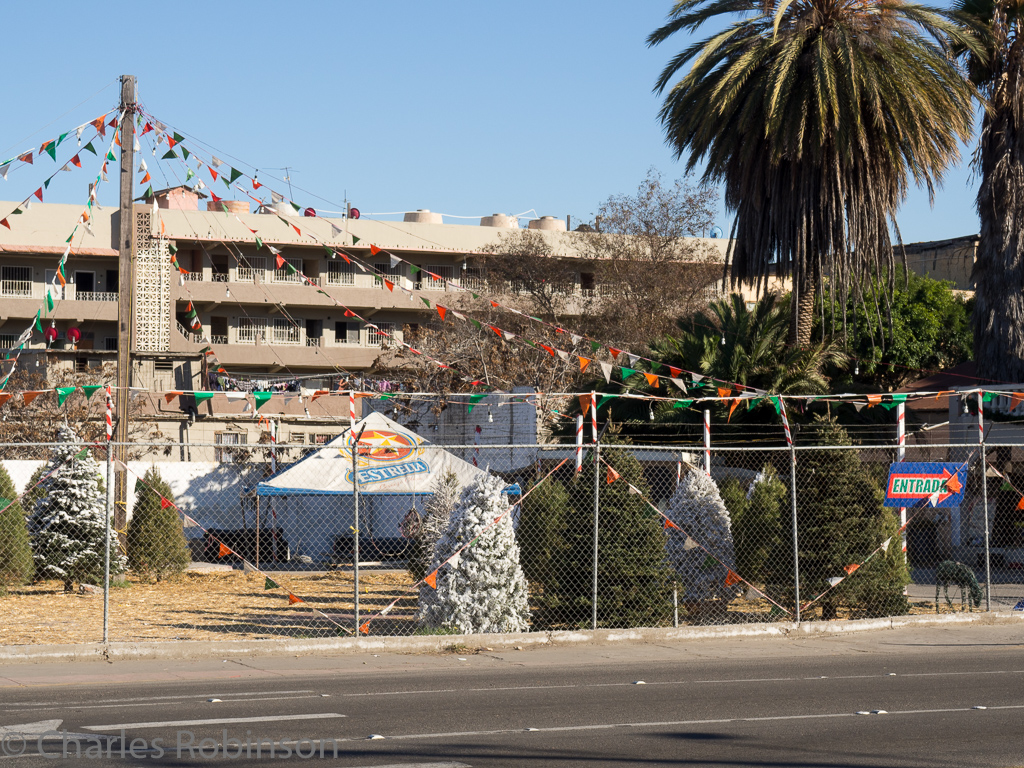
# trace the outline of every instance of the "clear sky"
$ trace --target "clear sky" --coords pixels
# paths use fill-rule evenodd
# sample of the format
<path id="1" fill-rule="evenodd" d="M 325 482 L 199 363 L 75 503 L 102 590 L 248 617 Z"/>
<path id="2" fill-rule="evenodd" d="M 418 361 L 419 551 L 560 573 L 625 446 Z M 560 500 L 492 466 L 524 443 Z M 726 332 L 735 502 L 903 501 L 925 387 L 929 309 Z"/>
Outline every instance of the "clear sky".
<path id="1" fill-rule="evenodd" d="M 664 63 L 687 42 L 682 38 L 648 50 L 644 38 L 663 21 L 671 0 L 519 2 L 513 6 L 476 2 L 175 2 L 96 7 L 58 0 L 45 7 L 13 2 L 4 8 L 6 76 L 0 138 L 0 159 L 7 158 L 117 105 L 119 74 L 137 74 L 143 106 L 169 125 L 201 139 L 246 171 L 259 167 L 261 180 L 284 176 L 288 165 L 296 201 L 323 210 L 338 210 L 346 196 L 366 214 L 425 208 L 459 217 L 528 212 L 587 221 L 609 195 L 633 192 L 650 166 L 672 179 L 684 171 L 664 142 L 651 87 Z M 923 190 L 912 193 L 898 221 L 905 241 L 940 239 L 978 232 L 968 146 L 961 166 L 952 169 L 932 209 Z M 53 169 L 38 165 L 14 170 L 0 186 L 0 199 L 15 200 L 28 196 Z M 47 193 L 46 202 L 85 202 L 85 174 L 63 174 Z M 107 184 L 100 202 L 116 204 L 116 187 Z"/>

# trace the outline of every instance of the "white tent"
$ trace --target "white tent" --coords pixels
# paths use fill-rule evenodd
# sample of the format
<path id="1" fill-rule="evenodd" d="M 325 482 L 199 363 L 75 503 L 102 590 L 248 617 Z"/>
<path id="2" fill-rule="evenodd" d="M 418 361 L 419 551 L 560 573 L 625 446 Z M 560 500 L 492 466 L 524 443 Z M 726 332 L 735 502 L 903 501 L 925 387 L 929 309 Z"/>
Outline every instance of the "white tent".
<path id="1" fill-rule="evenodd" d="M 266 525 L 281 526 L 294 554 L 305 554 L 316 560 L 329 560 L 335 555 L 337 539 L 349 540 L 355 527 L 353 498 L 352 455 L 353 432 L 359 438 L 357 466 L 360 504 L 360 542 L 368 552 L 400 542 L 400 524 L 410 509 L 420 510 L 430 495 L 436 478 L 453 471 L 462 487 L 466 486 L 486 472 L 444 450 L 379 413 L 371 413 L 337 438 L 257 486 L 256 493 L 263 508 L 262 517 Z"/>

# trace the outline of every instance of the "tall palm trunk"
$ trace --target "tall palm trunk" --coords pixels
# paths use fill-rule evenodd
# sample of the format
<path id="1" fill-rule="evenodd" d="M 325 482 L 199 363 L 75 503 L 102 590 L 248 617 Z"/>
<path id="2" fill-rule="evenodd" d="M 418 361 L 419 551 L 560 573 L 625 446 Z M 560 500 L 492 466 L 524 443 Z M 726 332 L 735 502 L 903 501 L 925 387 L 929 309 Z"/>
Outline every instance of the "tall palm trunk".
<path id="1" fill-rule="evenodd" d="M 976 299 L 973 317 L 975 360 L 978 376 L 1000 382 L 1024 382 L 1024 109 L 1018 93 L 1024 71 L 1021 61 L 1022 51 L 1015 46 L 1009 52 L 1003 78 L 992 96 L 993 111 L 984 117 L 979 154 L 982 181 L 977 200 L 980 223 L 980 241 L 972 276 L 976 283 Z"/>
<path id="2" fill-rule="evenodd" d="M 811 344 L 811 339 L 813 326 L 816 291 L 816 283 L 813 279 L 803 278 L 794 284 L 795 295 L 790 308 L 790 327 L 787 342 L 791 347 L 806 348 Z"/>

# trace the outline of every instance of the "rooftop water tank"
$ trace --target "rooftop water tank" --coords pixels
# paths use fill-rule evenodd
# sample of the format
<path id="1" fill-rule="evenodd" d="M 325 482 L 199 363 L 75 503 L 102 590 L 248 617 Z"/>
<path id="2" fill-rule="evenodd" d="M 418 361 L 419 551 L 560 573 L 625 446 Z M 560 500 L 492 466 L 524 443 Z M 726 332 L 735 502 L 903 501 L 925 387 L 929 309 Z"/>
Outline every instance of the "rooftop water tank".
<path id="1" fill-rule="evenodd" d="M 515 229 L 519 228 L 518 219 L 507 214 L 495 213 L 490 216 L 482 217 L 480 221 L 480 226 L 489 227 Z"/>
<path id="2" fill-rule="evenodd" d="M 533 230 L 550 231 L 566 231 L 566 225 L 563 219 L 550 216 L 543 216 L 538 219 L 529 221 L 529 229 Z"/>
<path id="3" fill-rule="evenodd" d="M 403 222 L 440 224 L 443 223 L 441 213 L 433 213 L 428 209 L 419 209 L 415 211 L 405 212 Z"/>

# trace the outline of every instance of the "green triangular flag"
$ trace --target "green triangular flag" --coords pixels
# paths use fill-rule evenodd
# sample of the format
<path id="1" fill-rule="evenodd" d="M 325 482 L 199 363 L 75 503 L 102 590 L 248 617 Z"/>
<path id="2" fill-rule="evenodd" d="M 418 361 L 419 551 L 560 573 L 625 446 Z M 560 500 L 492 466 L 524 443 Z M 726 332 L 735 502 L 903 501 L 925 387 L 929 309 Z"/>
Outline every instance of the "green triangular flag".
<path id="1" fill-rule="evenodd" d="M 37 310 L 37 312 L 34 323 L 37 331 L 42 332 L 43 328 L 40 320 L 41 310 Z"/>
<path id="2" fill-rule="evenodd" d="M 597 352 L 601 345 L 597 342 L 596 341 L 592 341 L 591 340 L 590 345 L 592 352 Z"/>
<path id="3" fill-rule="evenodd" d="M 62 405 L 69 396 L 75 391 L 76 387 L 74 385 L 69 387 L 59 387 L 55 388 L 58 400 L 58 406 Z"/>
<path id="4" fill-rule="evenodd" d="M 185 181 L 187 182 L 188 181 L 196 175 L 194 171 L 190 168 L 187 171 L 186 177 Z"/>
<path id="5" fill-rule="evenodd" d="M 221 179 L 222 181 L 229 190 L 231 189 L 231 183 L 232 183 L 228 178 L 227 176 L 222 176 Z"/>
<path id="6" fill-rule="evenodd" d="M 116 161 L 116 158 L 117 159 L 112 150 L 109 150 L 105 158 L 109 161 Z"/>
<path id="7" fill-rule="evenodd" d="M 179 143 L 185 141 L 184 137 L 183 137 L 176 132 L 172 132 L 172 137 L 175 143 Z"/>
<path id="8" fill-rule="evenodd" d="M 362 239 L 353 235 L 352 237 L 353 245 L 357 244 Z"/>
<path id="9" fill-rule="evenodd" d="M 618 395 L 611 394 L 613 395 L 603 395 L 598 402 L 597 407 L 598 411 L 606 403 L 610 400 L 618 397 Z"/>
<path id="10" fill-rule="evenodd" d="M 169 243 L 168 246 L 168 250 L 172 255 L 177 253 L 178 249 L 175 243 Z"/>
<path id="11" fill-rule="evenodd" d="M 301 209 L 299 205 L 292 201 L 289 201 L 289 203 L 293 208 L 298 213 Z"/>
<path id="12" fill-rule="evenodd" d="M 144 198 L 148 199 L 153 197 L 154 196 L 154 192 L 151 184 L 147 189 L 143 196 Z"/>
<path id="13" fill-rule="evenodd" d="M 55 142 L 50 142 L 52 143 L 48 144 L 45 151 L 49 154 L 54 161 L 56 160 L 56 146 L 57 146 Z"/>
<path id="14" fill-rule="evenodd" d="M 258 234 L 255 238 L 258 250 L 263 248 L 264 246 L 262 241 Z"/>
<path id="15" fill-rule="evenodd" d="M 296 267 L 291 264 L 292 263 L 286 261 L 285 264 L 288 272 L 291 273 L 297 272 L 297 271 Z"/>
<path id="16" fill-rule="evenodd" d="M 52 312 L 54 308 L 54 300 L 48 285 L 46 292 L 46 305 L 48 311 Z"/>
<path id="17" fill-rule="evenodd" d="M 482 328 L 482 326 L 480 322 L 475 319 L 471 318 L 469 318 L 471 322 L 475 327 L 478 330 Z"/>
<path id="18" fill-rule="evenodd" d="M 98 154 L 91 141 L 85 145 L 84 150 L 91 151 L 94 155 Z"/>
<path id="19" fill-rule="evenodd" d="M 1004 481 L 1000 488 L 1000 491 L 1013 491 L 1013 486 L 1009 482 L 1004 480 Z"/>
<path id="20" fill-rule="evenodd" d="M 271 399 L 272 393 L 264 391 L 257 391 L 252 393 L 256 404 L 256 410 L 258 410 Z"/>
<path id="21" fill-rule="evenodd" d="M 692 398 L 687 400 L 677 401 L 673 404 L 673 408 L 679 409 L 688 408 L 693 402 Z"/>
<path id="22" fill-rule="evenodd" d="M 268 577 L 266 577 L 265 582 L 264 589 L 268 590 L 280 588 L 278 584 Z"/>
<path id="23" fill-rule="evenodd" d="M 773 405 L 776 411 L 777 416 L 781 414 L 781 399 L 776 396 L 771 396 L 768 398 Z"/>
<path id="24" fill-rule="evenodd" d="M 469 405 L 467 410 L 467 414 L 471 413 L 476 404 L 485 397 L 488 396 L 485 394 L 475 394 L 470 396 L 469 401 Z"/>
<path id="25" fill-rule="evenodd" d="M 161 159 L 177 159 L 178 155 L 172 150 L 168 150 L 162 157 Z"/>
<path id="26" fill-rule="evenodd" d="M 329 257 L 334 258 L 335 254 L 334 250 L 329 246 L 325 245 L 324 244 L 323 247 L 326 253 Z"/>
<path id="27" fill-rule="evenodd" d="M 430 302 L 427 298 L 421 297 L 421 299 L 423 302 L 428 308 L 432 306 Z"/>
<path id="28" fill-rule="evenodd" d="M 230 182 L 232 183 L 236 180 L 243 175 L 242 173 L 233 167 L 232 166 L 230 174 Z"/>
<path id="29" fill-rule="evenodd" d="M 102 385 L 82 385 L 81 389 L 82 388 L 86 395 L 89 400 L 95 392 L 103 388 Z"/>
<path id="30" fill-rule="evenodd" d="M 651 364 L 651 371 L 656 373 L 662 366 L 660 363 L 652 361 Z"/>
<path id="31" fill-rule="evenodd" d="M 68 133 L 64 133 L 59 136 L 59 137 L 56 142 L 56 146 L 59 146 L 68 135 Z"/>
<path id="32" fill-rule="evenodd" d="M 88 455 L 88 448 L 83 448 L 77 455 L 76 453 L 75 459 L 83 459 L 87 457 Z"/>
<path id="33" fill-rule="evenodd" d="M 413 277 L 414 276 L 421 271 L 421 270 L 422 269 L 415 265 L 410 265 L 410 273 Z"/>
<path id="34" fill-rule="evenodd" d="M 472 297 L 475 299 L 479 299 L 479 295 L 473 292 L 471 292 Z"/>
<path id="35" fill-rule="evenodd" d="M 213 392 L 194 392 L 193 395 L 195 399 L 198 404 L 211 400 L 214 394 Z"/>
<path id="36" fill-rule="evenodd" d="M 631 368 L 625 367 L 621 367 L 621 378 L 624 383 L 630 376 L 636 373 L 636 370 Z"/>
<path id="37" fill-rule="evenodd" d="M 49 178 L 45 180 L 43 184 L 44 189 L 48 189 L 48 186 L 51 180 Z"/>
<path id="38" fill-rule="evenodd" d="M 701 565 L 702 569 L 707 570 L 713 568 L 717 563 L 716 559 L 711 555 L 709 553 Z"/>

